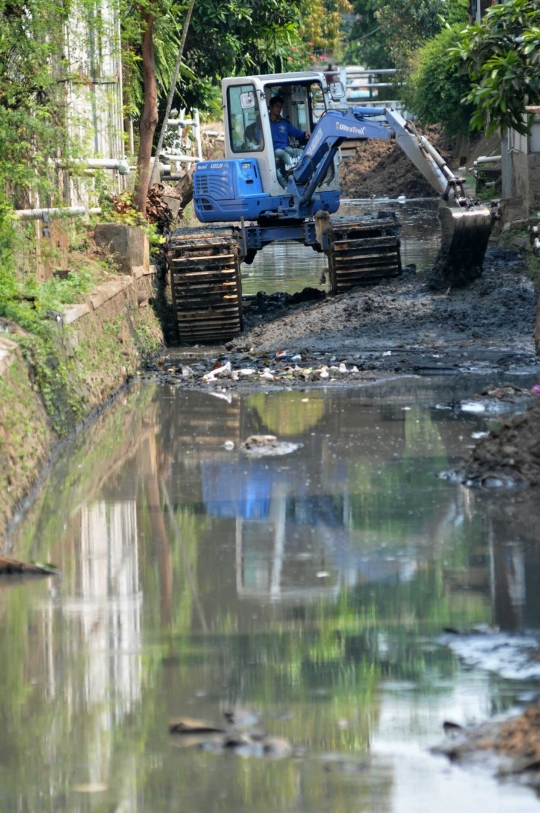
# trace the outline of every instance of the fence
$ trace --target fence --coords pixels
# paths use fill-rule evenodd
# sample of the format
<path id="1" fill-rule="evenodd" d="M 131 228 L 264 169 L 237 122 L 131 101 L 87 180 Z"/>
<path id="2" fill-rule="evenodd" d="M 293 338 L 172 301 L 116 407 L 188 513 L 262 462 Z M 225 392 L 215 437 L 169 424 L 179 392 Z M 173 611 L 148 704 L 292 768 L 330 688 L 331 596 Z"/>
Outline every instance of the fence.
<path id="1" fill-rule="evenodd" d="M 397 73 L 397 69 L 365 69 L 360 67 L 348 66 L 340 70 L 340 78 L 347 91 L 347 101 L 350 106 L 374 105 L 384 107 L 392 107 L 399 110 L 402 108 L 402 101 L 396 97 L 396 90 L 402 85 L 392 80 Z"/>

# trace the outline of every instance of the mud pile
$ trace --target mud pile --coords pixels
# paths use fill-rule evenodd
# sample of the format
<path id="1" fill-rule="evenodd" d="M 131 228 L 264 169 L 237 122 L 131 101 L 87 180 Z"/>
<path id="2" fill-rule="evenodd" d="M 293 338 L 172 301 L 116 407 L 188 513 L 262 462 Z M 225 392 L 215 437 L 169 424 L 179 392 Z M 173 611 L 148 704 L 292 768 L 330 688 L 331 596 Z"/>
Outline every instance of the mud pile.
<path id="1" fill-rule="evenodd" d="M 463 348 L 475 346 L 481 351 L 492 346 L 531 351 L 536 309 L 536 295 L 530 282 L 525 276 L 523 261 L 517 251 L 491 247 L 487 252 L 484 274 L 467 288 L 435 293 L 429 290 L 425 275 L 416 274 L 411 267 L 402 277 L 364 288 L 356 288 L 347 293 L 336 296 L 328 296 L 320 302 L 304 302 L 295 305 L 281 300 L 270 310 L 264 297 L 257 297 L 246 304 L 244 311 L 245 331 L 231 343 L 231 349 L 246 351 L 304 348 L 326 351 L 345 347 L 361 349 L 394 348 L 397 352 L 389 357 L 398 368 L 403 349 L 423 345 L 433 348 Z"/>
<path id="2" fill-rule="evenodd" d="M 383 197 L 397 198 L 401 194 L 409 198 L 422 197 L 438 197 L 437 193 L 397 145 L 395 141 L 366 140 L 358 147 L 355 156 L 344 160 L 340 168 L 342 196 L 350 198 Z M 435 128 L 429 128 L 424 133 L 447 160 L 445 151 L 449 145 L 437 132 Z"/>
<path id="3" fill-rule="evenodd" d="M 535 704 L 517 717 L 498 723 L 488 723 L 472 728 L 462 728 L 449 723 L 445 723 L 445 729 L 451 733 L 451 741 L 433 749 L 434 752 L 444 754 L 454 761 L 464 764 L 484 765 L 494 769 L 499 776 L 522 776 L 526 784 L 540 787 L 540 704 Z"/>
<path id="4" fill-rule="evenodd" d="M 540 485 L 540 397 L 529 411 L 506 422 L 500 427 L 490 432 L 487 438 L 480 441 L 472 452 L 471 460 L 466 463 L 462 475 L 463 481 L 470 485 L 481 485 L 489 487 Z"/>

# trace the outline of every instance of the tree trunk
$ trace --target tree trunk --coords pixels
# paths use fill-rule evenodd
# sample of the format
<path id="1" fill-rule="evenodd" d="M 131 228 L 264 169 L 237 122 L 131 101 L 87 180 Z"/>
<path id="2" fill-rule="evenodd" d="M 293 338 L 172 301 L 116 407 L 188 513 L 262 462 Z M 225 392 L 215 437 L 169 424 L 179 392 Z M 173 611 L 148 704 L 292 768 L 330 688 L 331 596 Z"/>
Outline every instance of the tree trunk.
<path id="1" fill-rule="evenodd" d="M 146 25 L 142 43 L 142 55 L 144 86 L 144 103 L 140 126 L 140 139 L 137 163 L 137 180 L 134 192 L 133 201 L 136 209 L 145 215 L 146 211 L 146 200 L 149 180 L 153 138 L 158 122 L 157 87 L 155 68 L 153 37 L 154 16 L 147 11 L 142 11 L 142 20 Z"/>

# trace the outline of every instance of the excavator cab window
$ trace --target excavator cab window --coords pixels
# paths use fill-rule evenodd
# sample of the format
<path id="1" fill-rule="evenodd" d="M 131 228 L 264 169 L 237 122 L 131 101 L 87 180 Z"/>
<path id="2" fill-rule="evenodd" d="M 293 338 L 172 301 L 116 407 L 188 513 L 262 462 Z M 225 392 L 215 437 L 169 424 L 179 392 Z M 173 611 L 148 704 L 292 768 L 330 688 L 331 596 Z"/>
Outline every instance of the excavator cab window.
<path id="1" fill-rule="evenodd" d="M 281 116 L 302 131 L 312 132 L 320 116 L 325 109 L 324 97 L 322 87 L 319 82 L 305 82 L 293 85 L 276 85 L 266 86 L 265 93 L 268 102 L 272 96 L 279 95 L 285 100 Z"/>
<path id="2" fill-rule="evenodd" d="M 252 84 L 230 86 L 228 90 L 228 108 L 230 139 L 233 153 L 258 152 L 264 150 L 264 137 L 262 129 L 259 105 L 256 91 Z"/>

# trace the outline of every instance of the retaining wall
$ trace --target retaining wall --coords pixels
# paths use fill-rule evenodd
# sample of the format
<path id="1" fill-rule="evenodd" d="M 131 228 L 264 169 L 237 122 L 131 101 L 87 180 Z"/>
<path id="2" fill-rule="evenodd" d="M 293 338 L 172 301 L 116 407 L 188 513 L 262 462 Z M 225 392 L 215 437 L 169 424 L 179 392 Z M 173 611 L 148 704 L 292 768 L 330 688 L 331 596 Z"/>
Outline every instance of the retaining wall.
<path id="1" fill-rule="evenodd" d="M 33 368 L 25 359 L 17 342 L 7 338 L 0 338 L 0 537 L 4 536 L 27 495 L 32 491 L 58 442 L 99 409 L 136 373 L 142 359 L 158 349 L 163 343 L 162 328 L 149 302 L 155 294 L 155 268 L 134 267 L 132 274 L 118 277 L 96 288 L 83 303 L 68 307 L 58 322 L 53 365 L 62 364 L 66 373 L 54 394 L 55 404 L 60 404 L 62 420 L 53 422 L 36 387 Z"/>

